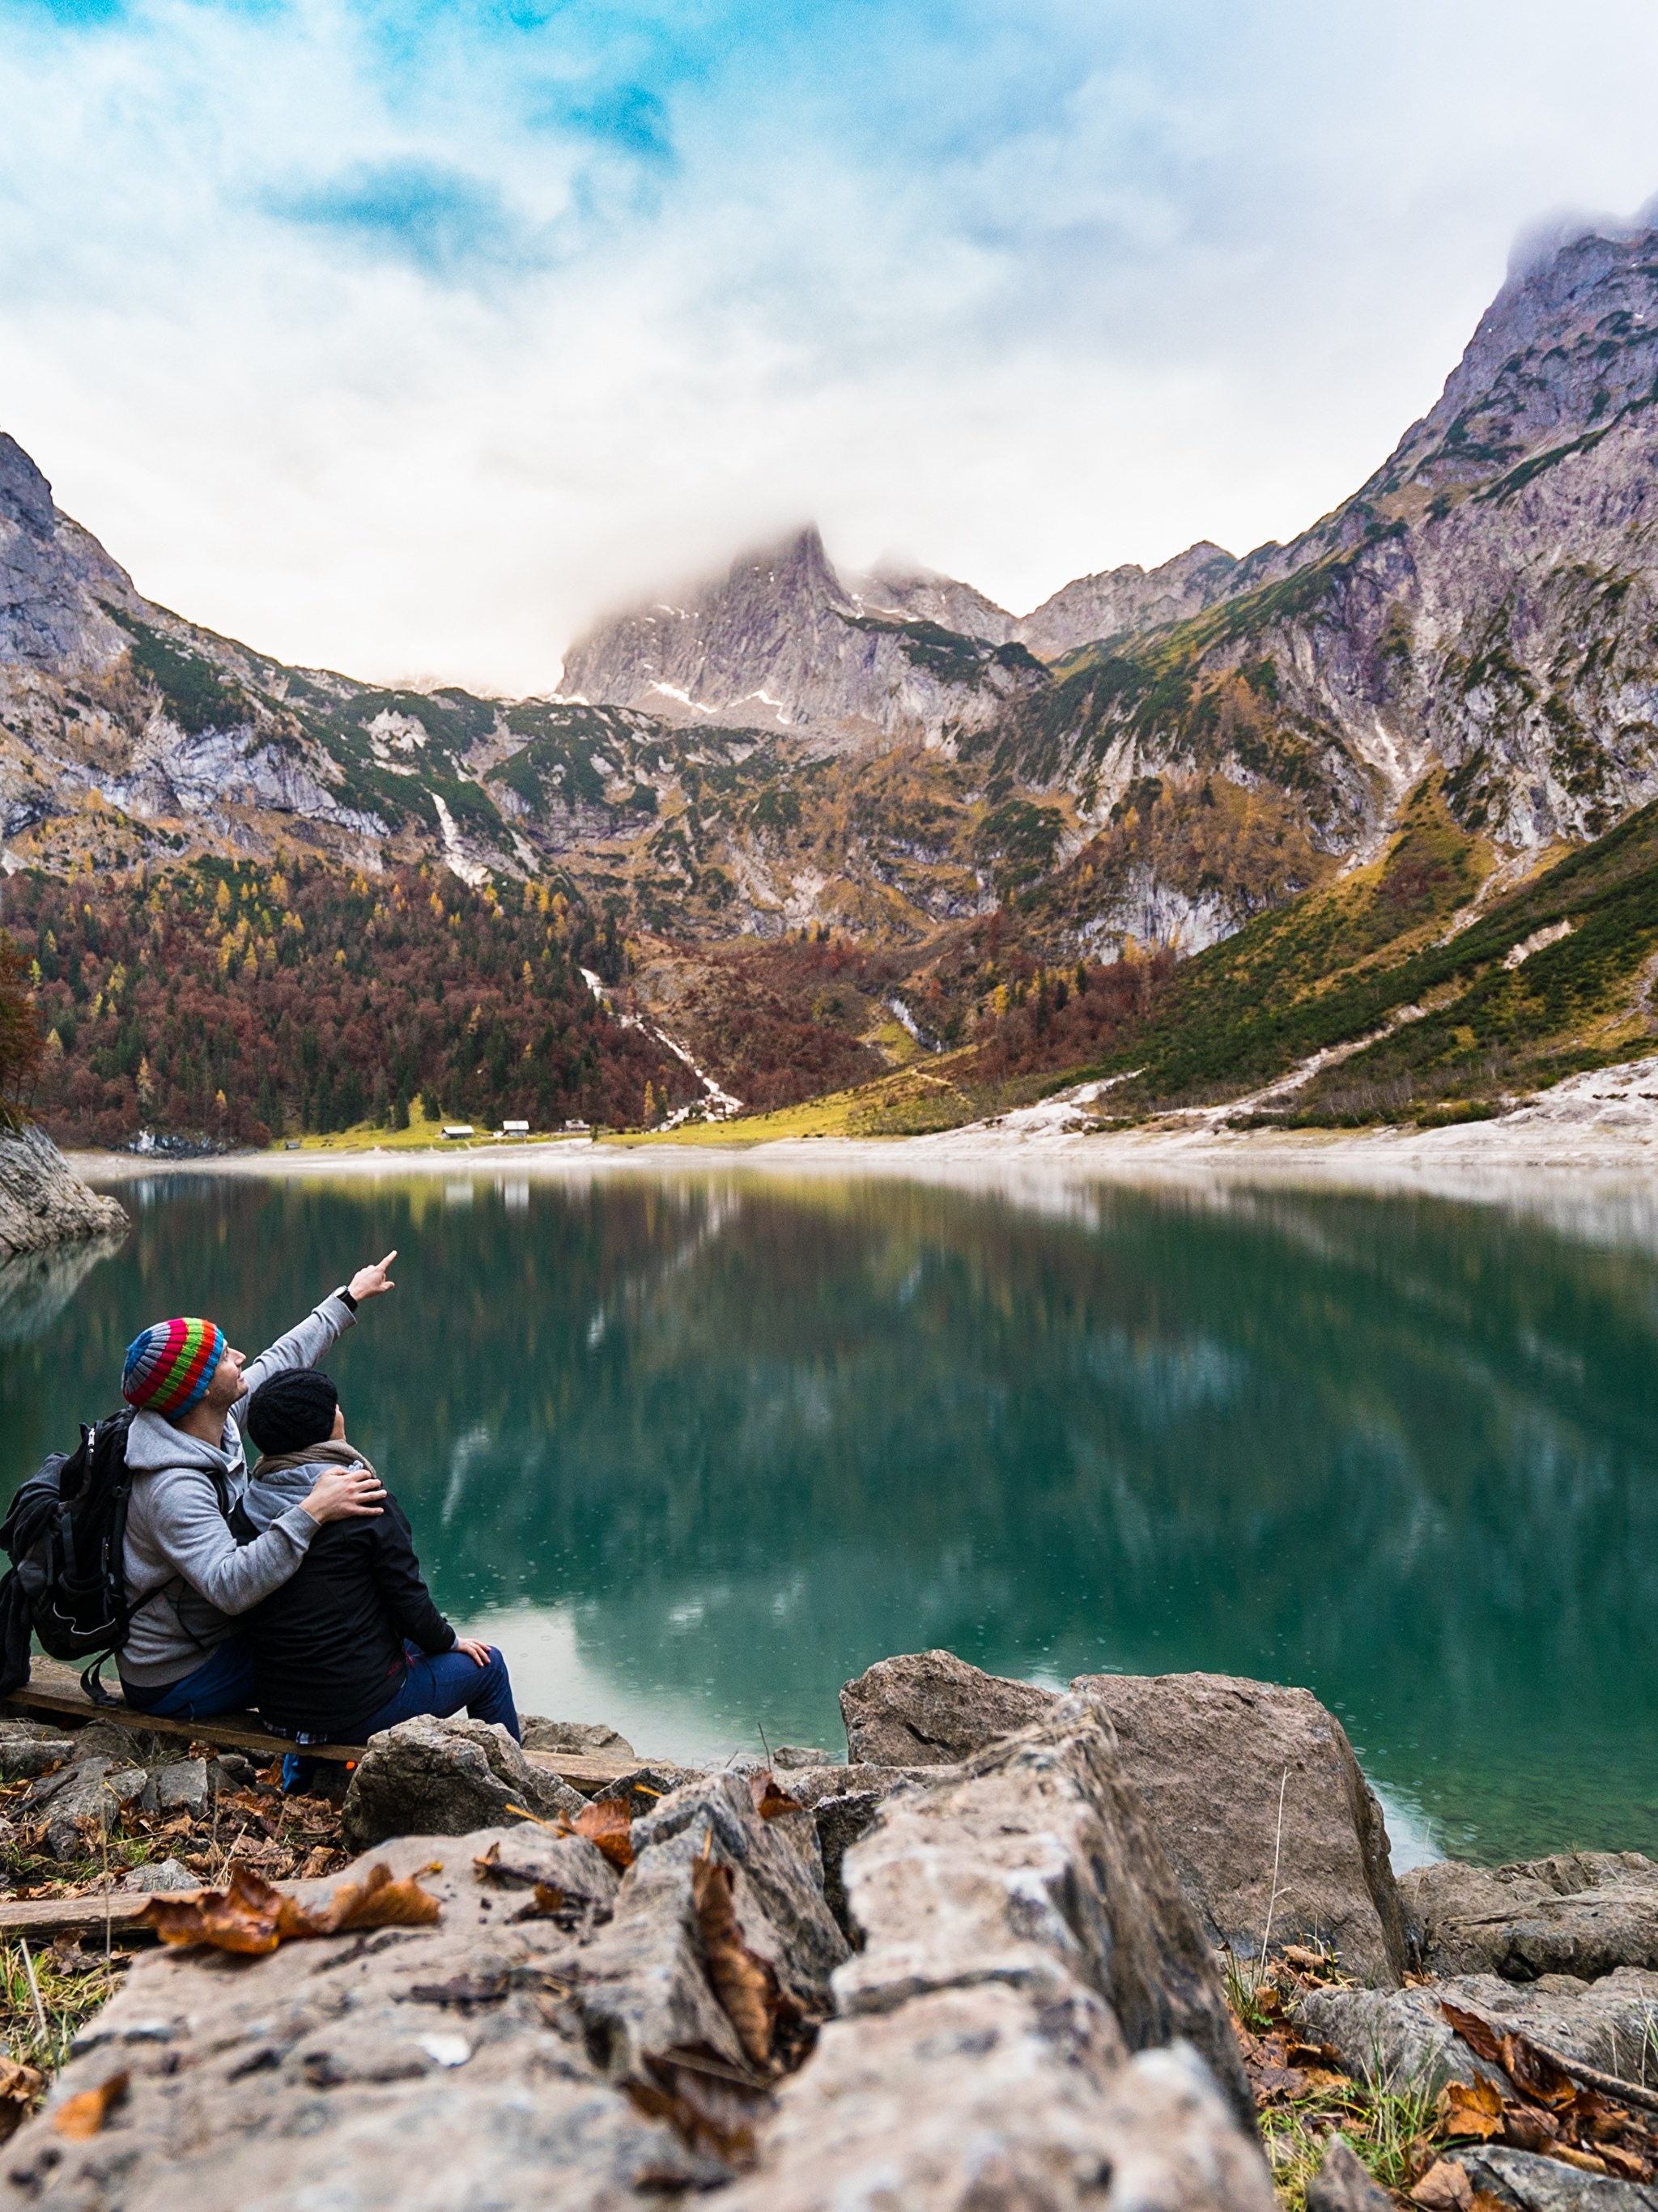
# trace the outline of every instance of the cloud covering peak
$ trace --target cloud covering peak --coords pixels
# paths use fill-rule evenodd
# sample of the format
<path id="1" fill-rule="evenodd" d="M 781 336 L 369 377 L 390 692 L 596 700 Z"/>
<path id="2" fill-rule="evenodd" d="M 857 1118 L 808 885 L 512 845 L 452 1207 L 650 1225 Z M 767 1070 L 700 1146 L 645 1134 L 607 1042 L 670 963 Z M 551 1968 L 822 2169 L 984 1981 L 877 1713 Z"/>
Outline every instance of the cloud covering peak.
<path id="1" fill-rule="evenodd" d="M 814 512 L 838 558 L 859 566 L 897 543 L 1010 605 L 1029 605 L 1073 574 L 1163 558 L 1206 535 L 1240 546 L 1294 531 L 1351 489 L 1430 400 L 1496 284 L 1515 226 L 1551 200 L 1634 205 L 1653 189 L 1644 89 L 1658 61 L 1658 23 L 1625 0 L 1590 0 L 1566 49 L 1552 9 L 1405 0 L 1385 18 L 1292 0 L 821 0 L 365 5 L 365 0 L 0 0 L 0 416 L 149 592 L 286 656 L 389 677 L 417 666 L 514 690 L 551 684 L 564 641 L 604 607 Z"/>

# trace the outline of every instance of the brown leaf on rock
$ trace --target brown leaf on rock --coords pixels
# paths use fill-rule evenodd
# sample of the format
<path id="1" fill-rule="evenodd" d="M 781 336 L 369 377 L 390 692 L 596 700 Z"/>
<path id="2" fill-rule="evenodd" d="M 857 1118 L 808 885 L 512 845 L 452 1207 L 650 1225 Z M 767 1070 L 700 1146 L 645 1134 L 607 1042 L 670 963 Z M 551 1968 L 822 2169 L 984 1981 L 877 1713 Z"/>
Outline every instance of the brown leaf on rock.
<path id="1" fill-rule="evenodd" d="M 1611 2172 L 1621 2178 L 1637 2182 L 1649 2181 L 1652 2177 L 1654 2169 L 1651 2160 L 1626 2148 L 1606 2142 L 1597 2144 L 1598 2154 Z"/>
<path id="2" fill-rule="evenodd" d="M 805 1811 L 805 1808 L 780 1788 L 769 1771 L 750 1776 L 750 1791 L 755 1809 L 763 1819 L 774 1819 Z"/>
<path id="3" fill-rule="evenodd" d="M 1501 2032 L 1480 2016 L 1446 2000 L 1439 2007 L 1446 2020 L 1476 2054 L 1502 2067 L 1522 2094 L 1533 2102 L 1552 2107 L 1569 2104 L 1578 2092 L 1573 2078 L 1517 2031 Z"/>
<path id="4" fill-rule="evenodd" d="M 0 2059 L 0 2142 L 9 2137 L 27 2116 L 44 2085 L 44 2077 L 35 2069 L 7 2057 Z"/>
<path id="5" fill-rule="evenodd" d="M 1436 2160 L 1410 2192 L 1410 2201 L 1428 2212 L 1472 2212 L 1473 2196 L 1473 2185 L 1464 2167 L 1455 2160 Z"/>
<path id="6" fill-rule="evenodd" d="M 200 1944 L 246 1955 L 267 1955 L 283 1941 L 318 1937 L 395 1925 L 429 1925 L 441 1917 L 439 1901 L 420 1888 L 418 1875 L 394 1881 L 387 1866 L 377 1863 L 361 1881 L 345 1885 L 313 1908 L 276 1888 L 255 1869 L 239 1861 L 231 1866 L 225 1891 L 205 1890 L 192 1897 L 152 1897 L 139 1922 L 154 1929 L 164 1942 L 179 1945 Z"/>
<path id="7" fill-rule="evenodd" d="M 1546 2150 L 1557 2137 L 1558 2124 L 1552 2115 L 1533 2106 L 1509 2105 L 1505 2106 L 1503 2140 L 1511 2146 L 1528 2151 L 1538 2152 Z"/>
<path id="8" fill-rule="evenodd" d="M 408 1876 L 396 1879 L 382 1862 L 373 1866 L 361 1880 L 341 1886 L 322 1905 L 310 1909 L 305 1929 L 295 1931 L 318 1936 L 363 1931 L 394 1926 L 434 1925 L 442 1917 L 440 1901 L 419 1886 L 422 1875 L 441 1870 L 439 1863 L 433 1863 Z"/>
<path id="9" fill-rule="evenodd" d="M 749 2058 L 761 2067 L 769 2061 L 780 1995 L 773 1968 L 748 1948 L 738 1928 L 734 1905 L 734 1877 L 731 1867 L 704 1857 L 693 1862 L 691 1872 L 693 1901 L 711 1984 Z"/>
<path id="10" fill-rule="evenodd" d="M 1585 2152 L 1573 2146 L 1557 2142 L 1548 2147 L 1546 2155 L 1583 2172 L 1603 2174 L 1609 2171 L 1601 2155 Z"/>
<path id="11" fill-rule="evenodd" d="M 699 2053 L 677 2051 L 646 2059 L 648 2080 L 627 2083 L 627 2094 L 637 2110 L 649 2117 L 666 2121 L 691 2150 L 714 2153 L 739 2171 L 751 2165 L 756 2155 L 755 2122 L 773 2101 L 762 2086 L 743 2083 L 724 2069 L 714 2069 Z M 646 2185 L 636 2176 L 635 2188 Z"/>
<path id="12" fill-rule="evenodd" d="M 633 1863 L 634 1854 L 630 1836 L 631 1817 L 625 1802 L 619 1799 L 596 1799 L 589 1802 L 572 1823 L 562 1821 L 561 1832 L 579 1834 L 589 1839 L 617 1869 L 624 1870 Z"/>
<path id="13" fill-rule="evenodd" d="M 1452 2138 L 1488 2140 L 1503 2131 L 1505 2114 L 1503 2097 L 1493 2083 L 1480 2079 L 1472 2085 L 1452 2081 L 1440 2092 L 1436 2108 L 1442 2131 Z"/>
<path id="14" fill-rule="evenodd" d="M 164 1943 L 180 1945 L 201 1943 L 240 1954 L 261 1955 L 274 1950 L 282 1939 L 279 1929 L 282 1905 L 289 1902 L 252 1869 L 238 1862 L 231 1865 L 225 1890 L 205 1889 L 192 1895 L 153 1896 L 139 1918 L 139 1924 L 152 1927 Z"/>
<path id="15" fill-rule="evenodd" d="M 125 2071 L 113 2075 L 101 2084 L 67 2100 L 52 2116 L 52 2125 L 59 2133 L 71 2140 L 88 2140 L 101 2132 L 108 2114 L 125 2099 L 131 2076 Z"/>

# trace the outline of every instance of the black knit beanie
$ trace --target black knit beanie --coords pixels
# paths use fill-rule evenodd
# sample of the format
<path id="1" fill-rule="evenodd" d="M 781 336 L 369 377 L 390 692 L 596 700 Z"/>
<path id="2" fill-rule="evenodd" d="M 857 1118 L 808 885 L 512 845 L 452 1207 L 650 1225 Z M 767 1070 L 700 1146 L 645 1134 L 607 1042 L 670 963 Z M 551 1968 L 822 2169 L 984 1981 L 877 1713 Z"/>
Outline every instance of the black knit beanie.
<path id="1" fill-rule="evenodd" d="M 313 1370 L 301 1369 L 278 1373 L 261 1384 L 248 1401 L 246 1430 L 261 1452 L 271 1455 L 294 1453 L 330 1438 L 339 1401 L 335 1387 L 325 1375 Z"/>

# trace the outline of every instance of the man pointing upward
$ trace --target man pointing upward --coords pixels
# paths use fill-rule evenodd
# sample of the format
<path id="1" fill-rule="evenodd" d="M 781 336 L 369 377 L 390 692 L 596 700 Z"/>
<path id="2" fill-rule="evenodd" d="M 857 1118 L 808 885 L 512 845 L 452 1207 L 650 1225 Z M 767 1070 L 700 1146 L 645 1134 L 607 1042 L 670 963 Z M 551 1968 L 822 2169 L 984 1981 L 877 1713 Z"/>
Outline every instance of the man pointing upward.
<path id="1" fill-rule="evenodd" d="M 117 1662 L 127 1702 L 138 1711 L 189 1720 L 243 1708 L 252 1695 L 252 1664 L 236 1620 L 294 1574 L 319 1527 L 331 1521 L 379 1514 L 384 1492 L 377 1477 L 363 1469 L 332 1468 L 253 1541 L 239 1547 L 228 1517 L 247 1484 L 240 1420 L 249 1391 L 277 1372 L 313 1365 L 353 1324 L 360 1304 L 391 1291 L 395 1252 L 361 1269 L 249 1365 L 212 1321 L 183 1316 L 153 1325 L 135 1340 L 125 1356 L 122 1395 L 135 1408 L 125 1455 L 133 1479 L 123 1557 L 131 1625 Z"/>

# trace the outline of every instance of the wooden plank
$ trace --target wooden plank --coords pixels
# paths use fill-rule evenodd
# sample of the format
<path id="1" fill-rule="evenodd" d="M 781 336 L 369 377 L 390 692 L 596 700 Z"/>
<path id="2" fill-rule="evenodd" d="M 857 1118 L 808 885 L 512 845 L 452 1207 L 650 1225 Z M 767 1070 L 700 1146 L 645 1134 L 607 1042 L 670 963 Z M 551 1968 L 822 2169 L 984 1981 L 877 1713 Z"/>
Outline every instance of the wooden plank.
<path id="1" fill-rule="evenodd" d="M 107 1924 L 114 1935 L 132 1931 L 150 1899 L 146 1896 L 123 1893 L 118 1895 L 9 1900 L 0 1902 L 0 1937 L 37 1936 L 49 1937 L 62 1933 L 101 1932 Z"/>
<path id="2" fill-rule="evenodd" d="M 128 1706 L 117 1687 L 112 1689 L 110 1705 L 96 1705 L 81 1688 L 78 1673 L 72 1666 L 38 1656 L 33 1659 L 29 1684 L 0 1702 L 19 1711 L 70 1716 L 82 1721 L 104 1718 L 188 1741 L 194 1741 L 277 1757 L 300 1748 L 291 1741 L 263 1729 L 257 1714 L 239 1713 L 187 1721 L 147 1714 Z M 328 1744 L 305 1747 L 306 1755 L 336 1761 L 354 1761 L 362 1757 L 363 1745 Z"/>
<path id="3" fill-rule="evenodd" d="M 552 1774 L 588 1796 L 651 1764 L 635 1756 L 623 1759 L 607 1755 L 531 1751 L 525 1754 L 530 1765 Z"/>
<path id="4" fill-rule="evenodd" d="M 98 1705 L 83 1692 L 75 1667 L 36 1655 L 28 1685 L 0 1703 L 21 1712 L 70 1716 L 81 1722 L 103 1718 L 176 1738 L 278 1757 L 300 1748 L 291 1740 L 270 1735 L 260 1727 L 258 1714 L 241 1713 L 186 1721 L 146 1714 L 127 1705 L 116 1687 L 108 1707 Z M 635 1757 L 537 1751 L 526 1754 L 531 1763 L 589 1796 L 651 1763 Z M 362 1757 L 365 1746 L 332 1743 L 304 1747 L 305 1755 L 339 1762 L 355 1762 Z"/>

